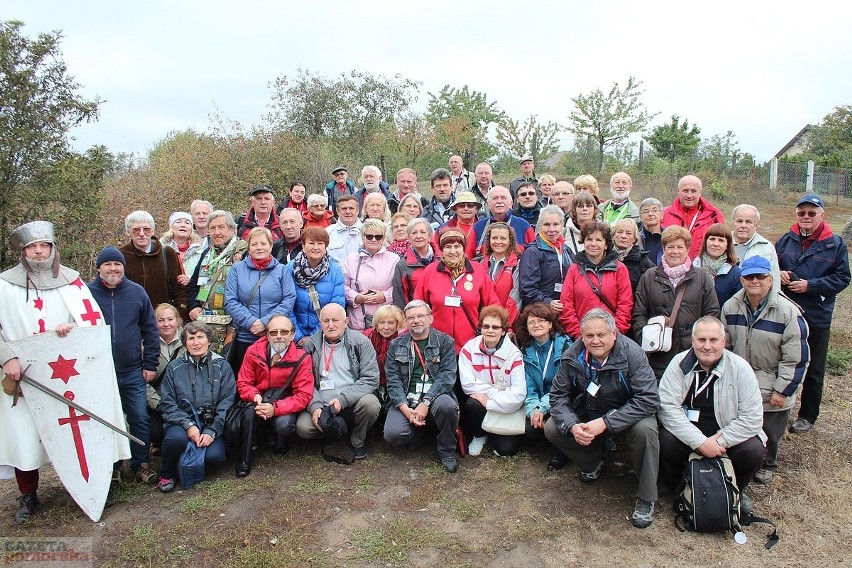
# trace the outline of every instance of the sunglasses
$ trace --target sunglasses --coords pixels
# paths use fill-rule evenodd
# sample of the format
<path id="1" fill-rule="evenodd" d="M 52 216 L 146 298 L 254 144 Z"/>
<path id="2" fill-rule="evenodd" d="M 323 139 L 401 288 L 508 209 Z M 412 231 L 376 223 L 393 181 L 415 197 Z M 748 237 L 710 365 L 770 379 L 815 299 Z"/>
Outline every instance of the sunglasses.
<path id="1" fill-rule="evenodd" d="M 519 197 L 523 197 L 534 196 L 535 194 L 535 192 L 531 192 L 533 193 L 518 193 L 517 196 Z"/>
<path id="2" fill-rule="evenodd" d="M 369 241 L 379 241 L 384 239 L 385 238 L 383 234 L 366 234 L 365 233 L 364 238 Z"/>
<path id="3" fill-rule="evenodd" d="M 742 276 L 743 279 L 748 280 L 752 280 L 756 279 L 761 281 L 764 280 L 770 276 L 769 274 L 753 274 L 746 276 Z"/>
<path id="4" fill-rule="evenodd" d="M 482 331 L 489 330 L 501 330 L 504 328 L 500 325 L 496 325 L 482 324 L 480 327 Z"/>
<path id="5" fill-rule="evenodd" d="M 287 330 L 268 330 L 267 334 L 274 337 L 279 336 L 286 336 L 290 335 L 294 333 L 294 329 L 289 329 Z"/>
<path id="6" fill-rule="evenodd" d="M 458 208 L 475 208 L 479 205 L 471 203 L 470 203 L 459 203 L 455 205 Z"/>
<path id="7" fill-rule="evenodd" d="M 817 216 L 818 212 L 814 210 L 808 210 L 806 211 L 797 211 L 796 213 L 797 217 L 806 217 L 813 218 Z"/>

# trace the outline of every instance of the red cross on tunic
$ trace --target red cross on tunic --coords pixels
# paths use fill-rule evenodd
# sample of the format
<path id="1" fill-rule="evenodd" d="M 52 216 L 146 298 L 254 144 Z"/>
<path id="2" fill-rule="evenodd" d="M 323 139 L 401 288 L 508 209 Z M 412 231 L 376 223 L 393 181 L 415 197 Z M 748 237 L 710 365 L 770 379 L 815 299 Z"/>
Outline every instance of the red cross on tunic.
<path id="1" fill-rule="evenodd" d="M 79 421 L 86 421 L 90 420 L 90 416 L 83 414 L 78 416 L 75 409 L 69 405 L 69 416 L 65 418 L 59 418 L 58 422 L 60 426 L 65 425 L 70 425 L 81 473 L 83 478 L 88 482 L 89 476 L 89 472 L 81 433 L 79 425 Z M 64 396 L 69 400 L 74 400 L 74 394 L 70 391 L 65 391 Z"/>
<path id="2" fill-rule="evenodd" d="M 95 326 L 97 325 L 97 321 L 102 318 L 101 313 L 94 310 L 91 301 L 88 299 L 83 299 L 82 301 L 87 311 L 81 315 L 81 319 L 90 323 L 90 325 Z"/>
<path id="3" fill-rule="evenodd" d="M 78 277 L 77 279 L 70 283 L 70 285 L 76 286 L 78 289 L 82 289 L 85 284 L 84 283 L 81 278 Z"/>

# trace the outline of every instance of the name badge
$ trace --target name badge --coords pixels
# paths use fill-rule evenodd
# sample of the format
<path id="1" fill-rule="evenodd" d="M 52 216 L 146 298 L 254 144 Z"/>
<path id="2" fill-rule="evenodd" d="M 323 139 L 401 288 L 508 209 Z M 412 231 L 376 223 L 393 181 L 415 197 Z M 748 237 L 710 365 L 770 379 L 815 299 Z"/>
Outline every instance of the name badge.
<path id="1" fill-rule="evenodd" d="M 197 280 L 197 284 L 200 286 L 203 286 L 207 284 L 209 280 L 207 276 L 199 276 Z"/>
<path id="2" fill-rule="evenodd" d="M 593 397 L 595 397 L 600 387 L 601 386 L 596 383 L 592 382 L 587 385 L 587 386 L 586 390 L 589 395 Z"/>
<path id="3" fill-rule="evenodd" d="M 320 381 L 320 389 L 321 391 L 332 390 L 334 389 L 334 381 L 331 379 L 324 379 Z"/>
<path id="4" fill-rule="evenodd" d="M 692 422 L 698 422 L 699 420 L 700 415 L 700 411 L 695 409 L 687 409 L 689 408 L 685 409 L 686 415 L 689 421 Z"/>
<path id="5" fill-rule="evenodd" d="M 445 306 L 454 307 L 461 307 L 461 298 L 458 296 L 449 295 L 445 297 Z"/>
<path id="6" fill-rule="evenodd" d="M 554 292 L 561 293 L 563 284 L 561 283 L 556 283 L 554 286 Z"/>

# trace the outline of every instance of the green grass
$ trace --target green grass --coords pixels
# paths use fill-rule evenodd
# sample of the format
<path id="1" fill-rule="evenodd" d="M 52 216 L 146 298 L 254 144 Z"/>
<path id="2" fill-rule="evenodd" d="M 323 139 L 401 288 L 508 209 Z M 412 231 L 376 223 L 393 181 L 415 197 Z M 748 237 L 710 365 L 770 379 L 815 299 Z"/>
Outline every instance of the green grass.
<path id="1" fill-rule="evenodd" d="M 840 376 L 846 373 L 852 365 L 852 350 L 846 349 L 829 349 L 826 358 L 826 371 L 831 375 Z"/>
<path id="2" fill-rule="evenodd" d="M 238 492 L 246 490 L 244 486 L 236 484 L 233 480 L 228 480 L 216 479 L 216 480 L 205 482 L 197 486 L 198 494 L 192 496 L 183 501 L 180 506 L 180 511 L 190 513 L 215 509 L 221 507 L 235 498 Z"/>
<path id="3" fill-rule="evenodd" d="M 361 531 L 356 531 L 353 537 L 352 542 L 355 547 L 357 558 L 371 563 L 378 564 L 400 565 L 408 562 L 410 552 L 420 549 L 433 547 L 448 552 L 454 545 L 450 537 L 432 527 L 427 527 L 405 519 L 387 522 L 382 526 L 374 527 Z"/>

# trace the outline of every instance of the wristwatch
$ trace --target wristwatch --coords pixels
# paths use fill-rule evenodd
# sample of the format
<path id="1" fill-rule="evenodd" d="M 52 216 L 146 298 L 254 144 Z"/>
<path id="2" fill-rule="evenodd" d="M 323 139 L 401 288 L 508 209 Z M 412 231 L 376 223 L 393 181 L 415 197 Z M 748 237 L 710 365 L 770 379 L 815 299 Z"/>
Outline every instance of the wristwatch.
<path id="1" fill-rule="evenodd" d="M 432 401 L 428 398 L 424 398 L 422 401 L 422 402 L 428 409 L 430 406 Z"/>

